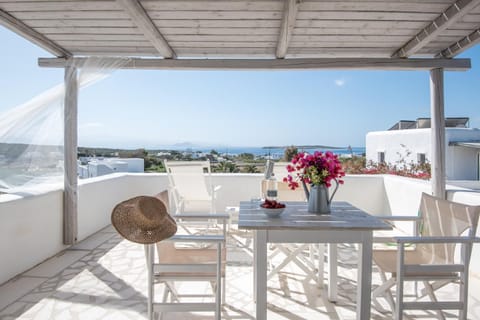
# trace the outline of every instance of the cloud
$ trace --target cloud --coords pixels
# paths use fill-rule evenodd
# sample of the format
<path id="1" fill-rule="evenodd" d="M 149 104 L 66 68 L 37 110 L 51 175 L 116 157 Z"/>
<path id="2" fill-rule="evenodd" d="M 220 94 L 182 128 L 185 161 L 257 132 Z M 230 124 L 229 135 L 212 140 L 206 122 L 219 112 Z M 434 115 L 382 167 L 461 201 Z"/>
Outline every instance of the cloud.
<path id="1" fill-rule="evenodd" d="M 341 87 L 345 85 L 346 81 L 343 79 L 338 79 L 334 81 L 335 85 L 339 87 Z"/>

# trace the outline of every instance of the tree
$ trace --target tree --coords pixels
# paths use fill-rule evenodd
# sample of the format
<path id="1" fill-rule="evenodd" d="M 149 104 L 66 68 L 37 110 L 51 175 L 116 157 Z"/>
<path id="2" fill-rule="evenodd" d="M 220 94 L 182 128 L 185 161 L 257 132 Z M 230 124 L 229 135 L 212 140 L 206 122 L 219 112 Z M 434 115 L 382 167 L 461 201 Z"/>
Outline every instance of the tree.
<path id="1" fill-rule="evenodd" d="M 144 159 L 144 166 L 145 172 L 165 172 L 165 168 L 164 168 L 162 160 L 157 157 L 156 157 L 149 156 Z"/>
<path id="2" fill-rule="evenodd" d="M 169 150 L 168 153 L 161 156 L 162 159 L 173 160 L 183 160 L 183 154 L 180 152 L 176 150 Z"/>
<path id="3" fill-rule="evenodd" d="M 220 162 L 214 167 L 215 172 L 232 173 L 238 172 L 239 170 L 235 163 L 224 161 Z"/>
<path id="4" fill-rule="evenodd" d="M 258 168 L 254 165 L 249 165 L 251 164 L 247 165 L 243 168 L 243 172 L 248 173 L 259 173 Z"/>
<path id="5" fill-rule="evenodd" d="M 288 162 L 290 162 L 293 158 L 294 156 L 298 154 L 298 148 L 292 145 L 292 146 L 287 147 L 284 152 L 284 160 Z"/>
<path id="6" fill-rule="evenodd" d="M 254 154 L 250 153 L 242 153 L 238 155 L 238 158 L 243 161 L 253 161 L 254 159 Z"/>
<path id="7" fill-rule="evenodd" d="M 150 157 L 145 157 L 144 160 L 144 169 L 145 171 L 154 165 L 153 159 Z"/>
<path id="8" fill-rule="evenodd" d="M 143 158 L 147 157 L 148 153 L 144 148 L 139 148 L 141 149 L 131 150 L 124 150 L 119 152 L 119 156 L 123 158 Z"/>

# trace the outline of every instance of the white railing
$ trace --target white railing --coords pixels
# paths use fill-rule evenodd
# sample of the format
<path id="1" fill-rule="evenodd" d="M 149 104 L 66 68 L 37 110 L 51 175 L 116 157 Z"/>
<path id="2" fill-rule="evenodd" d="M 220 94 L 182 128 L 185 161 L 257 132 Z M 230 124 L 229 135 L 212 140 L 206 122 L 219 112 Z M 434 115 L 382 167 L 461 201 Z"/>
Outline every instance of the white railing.
<path id="1" fill-rule="evenodd" d="M 54 190 L 37 195 L 28 196 L 14 195 L 0 195 L 0 284 L 67 248 L 62 244 L 62 221 L 63 199 L 62 190 Z M 79 182 L 78 222 L 78 241 L 82 240 L 110 224 L 110 214 L 116 204 L 131 197 L 139 195 L 153 195 L 167 188 L 168 180 L 166 174 L 146 174 L 119 173 L 83 180 Z M 392 214 L 417 215 L 421 191 L 430 192 L 430 182 L 387 175 L 351 175 L 344 178 L 345 182 L 335 196 L 335 200 L 344 200 L 372 214 Z M 238 206 L 239 201 L 259 196 L 262 174 L 212 174 L 212 184 L 222 186 L 218 193 L 216 212 L 223 212 L 226 206 Z M 473 204 L 480 204 L 480 194 L 467 191 L 451 191 L 448 197 L 456 201 Z"/>

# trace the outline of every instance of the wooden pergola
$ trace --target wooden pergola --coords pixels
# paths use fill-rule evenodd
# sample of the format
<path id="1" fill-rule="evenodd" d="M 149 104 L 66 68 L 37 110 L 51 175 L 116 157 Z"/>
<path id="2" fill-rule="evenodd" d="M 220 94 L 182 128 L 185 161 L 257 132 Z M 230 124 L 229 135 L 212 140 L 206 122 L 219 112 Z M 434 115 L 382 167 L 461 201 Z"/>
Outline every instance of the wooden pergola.
<path id="1" fill-rule="evenodd" d="M 445 147 L 443 70 L 466 70 L 470 68 L 470 59 L 453 59 L 459 54 L 480 41 L 480 0 L 262 0 L 258 1 L 236 0 L 63 0 L 0 0 L 0 24 L 38 45 L 56 57 L 39 59 L 39 66 L 65 68 L 65 80 L 66 90 L 65 107 L 70 117 L 65 117 L 65 158 L 64 243 L 69 244 L 76 242 L 77 228 L 77 67 L 83 58 L 91 56 L 105 56 L 114 59 L 127 56 L 131 58 L 124 68 L 146 69 L 243 70 L 347 69 L 352 70 L 430 70 L 432 133 L 432 191 L 435 196 L 445 197 Z"/>

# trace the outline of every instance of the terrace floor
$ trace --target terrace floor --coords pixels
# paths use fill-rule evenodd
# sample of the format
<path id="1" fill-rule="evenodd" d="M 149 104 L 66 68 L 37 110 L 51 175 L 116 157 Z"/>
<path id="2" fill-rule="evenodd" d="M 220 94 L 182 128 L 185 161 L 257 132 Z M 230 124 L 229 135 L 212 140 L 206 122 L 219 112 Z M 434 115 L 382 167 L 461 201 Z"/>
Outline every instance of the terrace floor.
<path id="1" fill-rule="evenodd" d="M 118 235 L 112 227 L 107 227 L 82 242 L 28 271 L 0 287 L 0 320 L 14 319 L 146 319 L 146 269 L 143 246 L 125 240 Z M 321 289 L 293 264 L 289 264 L 285 270 L 268 282 L 268 319 L 355 319 L 356 265 L 356 251 L 354 246 L 339 245 L 339 282 L 338 286 L 339 300 L 335 305 L 327 300 L 326 286 Z M 228 251 L 226 304 L 223 309 L 222 319 L 254 319 L 253 284 L 252 234 L 244 232 L 232 232 L 228 238 Z M 169 313 L 163 319 L 212 319 L 212 313 Z M 392 319 L 392 314 L 372 308 L 372 319 Z M 434 319 L 434 313 L 418 313 L 404 318 L 409 319 Z M 476 301 L 470 305 L 470 319 L 479 319 L 474 316 L 479 308 L 480 302 Z M 381 282 L 376 271 L 373 276 L 374 287 Z M 445 288 L 444 294 L 451 295 L 453 288 Z M 472 282 L 471 290 L 480 291 Z"/>

